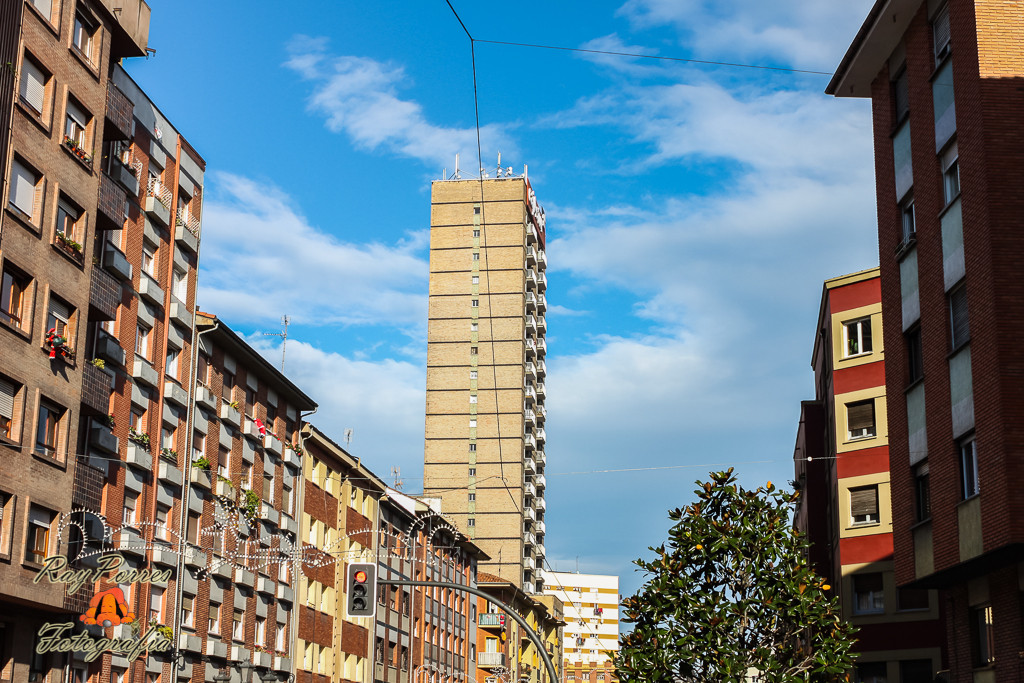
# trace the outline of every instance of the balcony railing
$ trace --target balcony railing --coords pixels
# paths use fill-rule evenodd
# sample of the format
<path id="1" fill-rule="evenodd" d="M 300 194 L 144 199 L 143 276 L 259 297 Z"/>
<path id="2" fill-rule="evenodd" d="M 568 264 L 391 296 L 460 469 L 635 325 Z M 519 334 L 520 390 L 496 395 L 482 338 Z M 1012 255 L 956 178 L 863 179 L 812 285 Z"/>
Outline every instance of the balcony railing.
<path id="1" fill-rule="evenodd" d="M 545 534 L 546 530 L 545 526 L 545 522 L 541 521 L 537 521 L 535 524 L 535 532 L 538 536 Z"/>
<path id="2" fill-rule="evenodd" d="M 530 409 L 526 409 L 524 412 L 524 418 L 526 422 L 531 423 L 536 423 L 536 417 L 534 411 Z"/>
<path id="3" fill-rule="evenodd" d="M 524 460 L 525 464 L 525 468 L 528 473 L 536 472 L 536 464 L 534 458 L 527 455 Z"/>
<path id="4" fill-rule="evenodd" d="M 542 312 L 546 310 L 546 294 L 538 294 L 537 299 L 537 303 L 538 309 Z"/>
<path id="5" fill-rule="evenodd" d="M 546 251 L 542 249 L 538 250 L 537 258 L 538 262 L 546 268 L 547 264 Z"/>
<path id="6" fill-rule="evenodd" d="M 179 209 L 175 219 L 176 226 L 181 226 L 188 230 L 194 237 L 199 237 L 200 229 L 200 224 L 199 220 L 189 213 Z"/>
<path id="7" fill-rule="evenodd" d="M 538 356 L 543 357 L 546 353 L 546 340 L 542 339 L 537 339 L 536 344 L 537 352 Z"/>
<path id="8" fill-rule="evenodd" d="M 539 291 L 543 292 L 546 289 L 547 283 L 546 273 L 541 273 L 537 276 L 537 280 Z"/>
<path id="9" fill-rule="evenodd" d="M 527 546 L 532 546 L 536 544 L 536 538 L 534 534 L 530 532 L 524 532 L 523 537 L 524 544 L 529 545 Z"/>
<path id="10" fill-rule="evenodd" d="M 531 361 L 527 361 L 525 370 L 528 377 L 535 377 L 537 373 L 535 364 Z"/>
<path id="11" fill-rule="evenodd" d="M 531 310 L 537 306 L 538 302 L 538 298 L 536 294 L 532 292 L 526 292 L 525 297 L 525 304 L 527 311 Z"/>
<path id="12" fill-rule="evenodd" d="M 527 314 L 525 323 L 527 330 L 531 333 L 536 333 L 537 329 L 537 322 L 535 317 L 531 314 Z"/>
<path id="13" fill-rule="evenodd" d="M 546 511 L 546 503 L 544 498 L 541 497 L 534 500 L 535 508 L 539 511 Z"/>
<path id="14" fill-rule="evenodd" d="M 546 465 L 546 456 L 544 450 L 536 450 L 535 453 L 535 458 L 538 465 L 542 467 Z"/>
<path id="15" fill-rule="evenodd" d="M 500 627 L 505 625 L 505 616 L 497 613 L 478 613 L 478 625 L 484 627 Z"/>
<path id="16" fill-rule="evenodd" d="M 538 474 L 534 476 L 534 481 L 538 489 L 544 489 L 546 486 L 546 476 L 542 474 Z"/>
<path id="17" fill-rule="evenodd" d="M 151 176 L 148 180 L 147 187 L 147 196 L 156 198 L 168 212 L 172 205 L 172 198 L 170 190 L 156 177 Z"/>
<path id="18" fill-rule="evenodd" d="M 528 243 L 532 243 L 537 241 L 537 231 L 532 222 L 528 221 L 526 227 L 527 239 Z"/>
<path id="19" fill-rule="evenodd" d="M 546 386 L 544 382 L 537 382 L 536 385 L 536 389 L 538 396 L 543 398 L 546 394 Z"/>
<path id="20" fill-rule="evenodd" d="M 485 668 L 491 668 L 506 667 L 506 658 L 504 653 L 496 652 L 478 652 L 477 666 Z"/>
<path id="21" fill-rule="evenodd" d="M 536 495 L 536 488 L 534 484 L 528 482 L 524 484 L 524 494 L 528 496 L 535 497 Z"/>
<path id="22" fill-rule="evenodd" d="M 536 364 L 537 372 L 540 377 L 546 375 L 546 362 L 543 360 L 538 360 Z"/>
<path id="23" fill-rule="evenodd" d="M 536 448 L 536 440 L 533 434 L 524 434 L 524 445 L 531 450 Z"/>
<path id="24" fill-rule="evenodd" d="M 535 356 L 537 351 L 537 346 L 536 341 L 532 338 L 528 338 L 525 340 L 526 352 L 527 357 Z"/>
<path id="25" fill-rule="evenodd" d="M 528 400 L 535 400 L 537 395 L 534 386 L 531 384 L 527 384 L 524 388 L 525 395 Z"/>
<path id="26" fill-rule="evenodd" d="M 535 430 L 535 435 L 538 443 L 544 442 L 546 439 L 546 431 L 542 428 L 538 428 L 540 429 Z"/>
<path id="27" fill-rule="evenodd" d="M 523 510 L 525 519 L 533 521 L 537 520 L 536 519 L 536 514 L 533 508 L 528 506 L 524 506 Z"/>
<path id="28" fill-rule="evenodd" d="M 526 262 L 528 266 L 536 265 L 538 257 L 537 250 L 532 246 L 526 246 Z"/>

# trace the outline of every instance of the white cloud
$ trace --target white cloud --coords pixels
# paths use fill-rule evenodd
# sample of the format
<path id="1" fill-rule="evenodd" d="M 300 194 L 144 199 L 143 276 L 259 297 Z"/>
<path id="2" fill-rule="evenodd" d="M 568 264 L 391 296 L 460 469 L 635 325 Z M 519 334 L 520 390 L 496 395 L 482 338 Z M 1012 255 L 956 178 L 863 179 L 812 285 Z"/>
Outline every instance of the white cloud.
<path id="1" fill-rule="evenodd" d="M 421 364 L 390 359 L 377 362 L 354 359 L 298 341 L 288 340 L 286 375 L 319 405 L 317 413 L 308 419 L 337 443 L 342 443 L 345 428 L 353 428 L 354 434 L 349 452 L 364 459 L 365 464 L 380 477 L 387 475 L 392 465 L 399 465 L 411 478 L 406 490 L 417 490 L 423 483 L 415 478 L 422 472 L 425 393 L 425 371 Z M 280 347 L 254 334 L 247 340 L 275 365 L 280 360 Z"/>
<path id="2" fill-rule="evenodd" d="M 822 2 L 818 0 L 797 0 L 786 3 L 768 3 L 756 0 L 629 0 L 618 10 L 637 30 L 669 25 L 679 32 L 681 42 L 694 50 L 695 54 L 704 58 L 717 58 L 725 61 L 769 59 L 778 59 L 797 68 L 825 71 L 835 68 L 874 0 L 855 0 L 851 2 Z"/>
<path id="3" fill-rule="evenodd" d="M 428 265 L 419 255 L 428 241 L 426 232 L 409 233 L 408 238 L 392 246 L 378 243 L 354 244 L 344 242 L 309 224 L 278 188 L 235 175 L 220 173 L 212 175 L 213 196 L 204 206 L 204 227 L 198 301 L 201 307 L 236 323 L 276 322 L 286 312 L 296 323 L 312 325 L 391 324 L 418 336 L 425 325 L 427 301 L 426 288 Z"/>
<path id="4" fill-rule="evenodd" d="M 330 131 L 346 133 L 356 146 L 368 150 L 383 148 L 397 154 L 417 159 L 433 167 L 450 166 L 456 154 L 461 152 L 465 168 L 472 169 L 477 155 L 476 128 L 445 127 L 429 123 L 419 102 L 398 98 L 398 87 L 410 84 L 402 66 L 357 56 L 335 55 L 327 53 L 327 39 L 297 36 L 289 47 L 290 59 L 284 64 L 315 85 L 309 103 L 310 111 L 324 115 Z M 514 155 L 518 147 L 507 133 L 508 125 L 491 123 L 482 126 L 480 134 L 485 158 L 492 156 L 491 150 L 501 150 Z"/>

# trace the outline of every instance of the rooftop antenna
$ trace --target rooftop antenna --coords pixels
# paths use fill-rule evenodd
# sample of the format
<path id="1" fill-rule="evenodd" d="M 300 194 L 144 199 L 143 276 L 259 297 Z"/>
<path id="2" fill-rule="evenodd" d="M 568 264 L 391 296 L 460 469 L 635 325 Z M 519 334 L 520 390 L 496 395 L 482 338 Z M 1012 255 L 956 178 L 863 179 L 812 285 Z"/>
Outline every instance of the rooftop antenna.
<path id="1" fill-rule="evenodd" d="M 344 430 L 344 440 L 347 448 L 349 446 L 352 440 L 353 432 L 354 431 L 351 427 Z"/>
<path id="2" fill-rule="evenodd" d="M 446 180 L 448 179 L 447 175 L 447 171 L 446 167 L 444 167 L 442 173 L 442 180 Z"/>
<path id="3" fill-rule="evenodd" d="M 460 162 L 460 156 L 457 152 L 455 163 L 455 172 L 453 176 L 454 179 L 459 180 L 461 179 Z"/>
<path id="4" fill-rule="evenodd" d="M 283 332 L 281 333 L 263 333 L 264 336 L 277 336 L 282 337 L 282 354 L 281 371 L 284 371 L 285 358 L 286 344 L 288 336 L 288 327 L 290 323 L 290 317 L 286 314 L 282 316 Z"/>
<path id="5" fill-rule="evenodd" d="M 401 472 L 399 466 L 392 466 L 391 469 L 391 475 L 394 479 L 394 483 L 393 488 L 400 491 L 402 488 L 404 482 L 400 477 Z"/>
<path id="6" fill-rule="evenodd" d="M 500 150 L 497 154 L 497 166 L 496 177 L 501 177 L 502 175 L 501 155 Z"/>

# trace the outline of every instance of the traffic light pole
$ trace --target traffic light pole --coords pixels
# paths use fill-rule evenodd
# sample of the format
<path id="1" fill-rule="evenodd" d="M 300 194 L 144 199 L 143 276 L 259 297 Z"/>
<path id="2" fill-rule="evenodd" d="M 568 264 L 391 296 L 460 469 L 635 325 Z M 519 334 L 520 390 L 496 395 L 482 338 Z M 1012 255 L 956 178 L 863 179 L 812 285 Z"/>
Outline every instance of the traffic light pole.
<path id="1" fill-rule="evenodd" d="M 542 640 L 523 617 L 518 614 L 512 607 L 496 599 L 491 595 L 467 585 L 446 582 L 428 581 L 416 581 L 400 579 L 382 578 L 378 577 L 378 583 L 383 584 L 406 586 L 437 587 L 467 592 L 487 600 L 497 605 L 510 617 L 522 627 L 538 649 L 549 673 L 551 683 L 559 683 L 560 679 Z"/>

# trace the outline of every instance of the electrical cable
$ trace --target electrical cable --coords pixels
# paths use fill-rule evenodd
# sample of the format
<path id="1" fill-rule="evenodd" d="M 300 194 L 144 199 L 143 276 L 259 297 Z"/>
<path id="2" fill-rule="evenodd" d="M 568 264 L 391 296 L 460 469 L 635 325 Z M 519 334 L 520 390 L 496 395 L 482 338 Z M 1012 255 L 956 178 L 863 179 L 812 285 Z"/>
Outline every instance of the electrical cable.
<path id="1" fill-rule="evenodd" d="M 605 55 L 632 57 L 659 60 L 692 63 L 706 65 L 746 68 L 804 74 L 833 76 L 832 72 L 795 69 L 780 67 L 725 62 L 653 55 L 614 51 L 599 50 L 514 42 L 479 39 L 474 38 L 475 42 L 509 46 L 524 47 Z"/>

